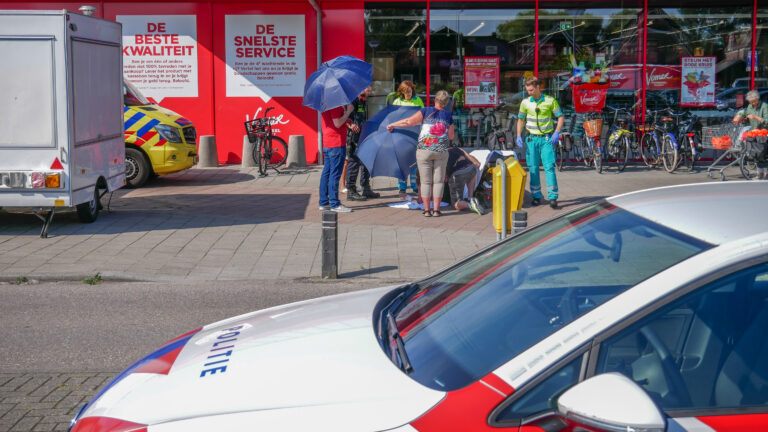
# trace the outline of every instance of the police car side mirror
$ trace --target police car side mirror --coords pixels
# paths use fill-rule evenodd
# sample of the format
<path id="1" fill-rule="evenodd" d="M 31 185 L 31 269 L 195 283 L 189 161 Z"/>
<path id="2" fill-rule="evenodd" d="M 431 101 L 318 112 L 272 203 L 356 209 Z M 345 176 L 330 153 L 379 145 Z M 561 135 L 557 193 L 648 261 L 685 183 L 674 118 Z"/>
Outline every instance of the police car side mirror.
<path id="1" fill-rule="evenodd" d="M 575 429 L 582 427 L 588 430 L 611 431 L 665 432 L 666 424 L 663 414 L 646 392 L 632 380 L 618 373 L 605 373 L 588 379 L 570 388 L 557 399 L 557 416 Z"/>

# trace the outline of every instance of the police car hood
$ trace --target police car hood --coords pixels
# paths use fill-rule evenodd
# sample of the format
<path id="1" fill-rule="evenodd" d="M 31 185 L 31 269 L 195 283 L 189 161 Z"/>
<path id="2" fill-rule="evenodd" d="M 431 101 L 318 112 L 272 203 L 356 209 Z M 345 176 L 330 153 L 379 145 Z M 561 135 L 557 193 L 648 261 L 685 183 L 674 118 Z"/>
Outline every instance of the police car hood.
<path id="1" fill-rule="evenodd" d="M 382 430 L 408 423 L 437 403 L 446 394 L 425 387 L 411 379 L 392 363 L 380 347 L 373 326 L 373 309 L 377 301 L 389 288 L 383 288 L 306 301 L 255 312 L 209 325 L 162 348 L 117 377 L 105 392 L 91 403 L 81 417 L 109 417 L 146 425 L 158 425 L 148 430 L 246 430 L 258 430 L 259 425 L 273 431 L 276 424 L 283 430 Z M 174 348 L 178 350 L 176 359 L 171 359 Z"/>

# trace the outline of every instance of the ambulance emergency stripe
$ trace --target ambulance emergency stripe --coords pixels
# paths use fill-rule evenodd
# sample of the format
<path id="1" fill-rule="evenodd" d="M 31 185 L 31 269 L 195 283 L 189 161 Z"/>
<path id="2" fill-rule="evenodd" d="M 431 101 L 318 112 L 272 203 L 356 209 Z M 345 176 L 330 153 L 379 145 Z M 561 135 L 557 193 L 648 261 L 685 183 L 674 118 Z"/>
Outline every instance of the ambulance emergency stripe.
<path id="1" fill-rule="evenodd" d="M 167 143 L 167 142 L 164 138 L 160 138 L 159 141 L 153 146 L 161 146 Z"/>
<path id="2" fill-rule="evenodd" d="M 148 132 L 152 129 L 154 128 L 154 126 L 160 123 L 160 121 L 155 119 L 153 119 L 147 123 L 138 130 L 136 134 L 141 137 L 142 137 Z"/>
<path id="3" fill-rule="evenodd" d="M 191 122 L 184 118 L 180 118 L 174 121 L 176 123 L 182 126 L 186 126 L 191 124 Z"/>
<path id="4" fill-rule="evenodd" d="M 145 141 L 143 142 L 148 142 L 154 138 L 158 133 L 155 131 L 150 131 L 141 136 L 141 139 Z"/>
<path id="5" fill-rule="evenodd" d="M 124 113 L 130 109 L 128 106 L 124 106 Z"/>
<path id="6" fill-rule="evenodd" d="M 146 115 L 140 112 L 138 112 L 124 122 L 124 126 L 126 130 L 130 128 L 138 121 Z"/>

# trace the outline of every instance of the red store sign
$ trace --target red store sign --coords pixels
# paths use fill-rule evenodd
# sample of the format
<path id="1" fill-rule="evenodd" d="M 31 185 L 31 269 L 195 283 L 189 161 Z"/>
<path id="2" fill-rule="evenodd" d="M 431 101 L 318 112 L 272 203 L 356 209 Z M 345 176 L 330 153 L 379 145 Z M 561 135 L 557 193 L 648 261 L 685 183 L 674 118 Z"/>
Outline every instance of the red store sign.
<path id="1" fill-rule="evenodd" d="M 681 83 L 681 69 L 680 65 L 647 65 L 646 76 L 646 86 L 647 90 L 668 90 L 672 89 L 679 90 Z M 642 65 L 619 65 L 612 68 L 610 72 L 610 90 L 634 90 L 642 88 L 642 84 L 639 79 L 642 73 Z"/>

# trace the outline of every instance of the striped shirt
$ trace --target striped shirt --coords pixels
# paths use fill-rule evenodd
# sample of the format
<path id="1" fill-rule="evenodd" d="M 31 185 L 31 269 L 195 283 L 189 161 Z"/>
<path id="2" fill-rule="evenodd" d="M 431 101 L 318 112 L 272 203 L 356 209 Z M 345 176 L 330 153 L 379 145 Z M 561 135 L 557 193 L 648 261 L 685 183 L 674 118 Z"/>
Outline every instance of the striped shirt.
<path id="1" fill-rule="evenodd" d="M 555 129 L 554 119 L 563 115 L 558 103 L 553 97 L 546 95 L 542 95 L 540 99 L 536 100 L 532 97 L 523 100 L 520 107 L 518 118 L 526 120 L 526 128 L 530 135 L 543 135 L 552 133 Z"/>

